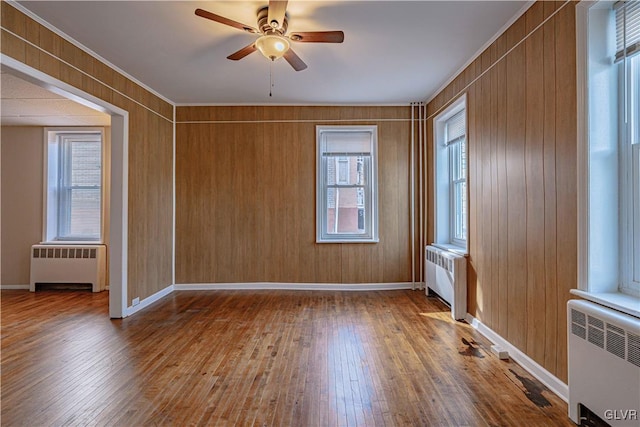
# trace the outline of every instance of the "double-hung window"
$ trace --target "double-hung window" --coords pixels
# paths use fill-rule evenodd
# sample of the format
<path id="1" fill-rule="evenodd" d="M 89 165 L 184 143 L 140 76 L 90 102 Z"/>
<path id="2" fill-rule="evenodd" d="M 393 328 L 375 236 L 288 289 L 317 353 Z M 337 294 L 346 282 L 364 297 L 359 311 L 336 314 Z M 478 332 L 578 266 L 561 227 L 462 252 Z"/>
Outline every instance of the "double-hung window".
<path id="1" fill-rule="evenodd" d="M 374 242 L 378 241 L 377 184 L 377 126 L 317 126 L 317 187 L 316 191 L 317 209 L 317 242 Z"/>
<path id="2" fill-rule="evenodd" d="M 435 244 L 467 252 L 467 214 L 468 210 L 467 191 L 467 149 L 465 96 L 463 96 L 435 118 L 434 122 L 435 142 L 434 146 L 436 163 L 435 168 L 435 187 L 436 201 L 435 205 L 436 221 L 436 239 Z"/>
<path id="3" fill-rule="evenodd" d="M 467 161 L 466 148 L 465 112 L 463 109 L 445 122 L 445 143 L 448 148 L 449 154 L 449 177 L 451 208 L 451 217 L 450 222 L 452 243 L 456 244 L 460 246 L 465 246 L 467 238 L 467 229 L 466 208 L 467 204 L 466 165 Z"/>
<path id="4" fill-rule="evenodd" d="M 76 130 L 58 130 L 46 129 L 46 166 L 45 241 L 78 241 L 97 242 L 102 240 L 103 180 L 102 166 L 103 156 L 103 133 L 101 129 Z"/>
<path id="5" fill-rule="evenodd" d="M 620 207 L 622 223 L 621 228 L 621 264 L 620 291 L 640 297 L 640 1 L 620 1 L 614 4 L 616 19 L 616 53 L 615 62 L 618 68 L 619 94 L 620 98 L 618 115 L 620 146 Z"/>
<path id="6" fill-rule="evenodd" d="M 580 221 L 579 236 L 580 288 L 593 294 L 618 293 L 640 298 L 640 1 L 606 1 L 594 2 L 578 8 L 578 39 L 580 43 L 578 70 L 584 70 L 584 74 L 579 74 L 579 93 L 586 94 L 584 102 L 579 102 L 579 168 L 580 173 L 579 196 Z"/>

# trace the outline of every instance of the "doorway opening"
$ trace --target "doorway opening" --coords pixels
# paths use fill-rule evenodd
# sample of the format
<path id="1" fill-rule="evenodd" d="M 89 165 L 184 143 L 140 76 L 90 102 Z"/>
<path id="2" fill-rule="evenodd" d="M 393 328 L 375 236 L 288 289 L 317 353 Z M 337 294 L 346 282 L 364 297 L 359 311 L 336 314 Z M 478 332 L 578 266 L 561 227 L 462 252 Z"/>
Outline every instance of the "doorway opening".
<path id="1" fill-rule="evenodd" d="M 106 239 L 108 241 L 109 313 L 110 318 L 121 318 L 126 316 L 127 310 L 127 249 L 128 177 L 128 112 L 105 101 L 76 88 L 11 58 L 0 54 L 0 59 L 2 63 L 2 71 L 82 105 L 106 114 L 110 116 L 110 130 L 107 137 L 110 141 L 110 151 L 105 158 L 104 166 L 109 177 L 108 185 L 109 193 L 105 199 L 108 209 L 109 225 Z"/>

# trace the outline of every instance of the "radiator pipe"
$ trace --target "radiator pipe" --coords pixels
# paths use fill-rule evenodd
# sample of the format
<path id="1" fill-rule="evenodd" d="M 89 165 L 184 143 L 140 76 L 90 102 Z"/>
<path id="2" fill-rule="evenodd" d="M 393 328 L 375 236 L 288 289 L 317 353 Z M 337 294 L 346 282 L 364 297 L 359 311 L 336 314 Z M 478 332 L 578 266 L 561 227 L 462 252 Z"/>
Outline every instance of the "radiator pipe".
<path id="1" fill-rule="evenodd" d="M 415 290 L 415 211 L 415 134 L 415 110 L 416 102 L 411 102 L 411 136 L 410 159 L 410 225 L 411 247 L 411 258 L 412 290 Z"/>

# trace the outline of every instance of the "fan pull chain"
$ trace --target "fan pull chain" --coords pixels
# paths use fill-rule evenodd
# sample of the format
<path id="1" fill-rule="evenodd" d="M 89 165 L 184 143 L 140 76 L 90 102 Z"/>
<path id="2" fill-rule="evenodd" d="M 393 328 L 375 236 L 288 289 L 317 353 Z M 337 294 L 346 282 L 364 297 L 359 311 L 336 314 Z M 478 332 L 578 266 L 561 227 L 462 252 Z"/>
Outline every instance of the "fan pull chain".
<path id="1" fill-rule="evenodd" d="M 272 97 L 272 88 L 274 87 L 273 76 L 273 62 L 274 61 L 270 62 L 270 87 L 269 96 Z"/>

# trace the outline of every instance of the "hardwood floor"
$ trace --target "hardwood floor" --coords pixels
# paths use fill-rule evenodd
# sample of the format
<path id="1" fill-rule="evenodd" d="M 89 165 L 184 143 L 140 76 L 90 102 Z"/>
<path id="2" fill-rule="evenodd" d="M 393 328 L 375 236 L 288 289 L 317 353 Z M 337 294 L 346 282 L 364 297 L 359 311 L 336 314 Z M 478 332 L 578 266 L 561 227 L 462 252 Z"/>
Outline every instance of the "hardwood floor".
<path id="1" fill-rule="evenodd" d="M 132 317 L 121 320 L 108 320 L 108 293 L 2 291 L 1 421 L 3 426 L 115 425 L 130 426 L 152 425 L 363 426 L 523 426 L 571 426 L 565 403 L 513 362 L 500 361 L 490 353 L 490 344 L 466 324 L 453 321 L 443 304 L 416 291 L 335 292 L 321 291 L 177 291 Z"/>

